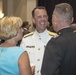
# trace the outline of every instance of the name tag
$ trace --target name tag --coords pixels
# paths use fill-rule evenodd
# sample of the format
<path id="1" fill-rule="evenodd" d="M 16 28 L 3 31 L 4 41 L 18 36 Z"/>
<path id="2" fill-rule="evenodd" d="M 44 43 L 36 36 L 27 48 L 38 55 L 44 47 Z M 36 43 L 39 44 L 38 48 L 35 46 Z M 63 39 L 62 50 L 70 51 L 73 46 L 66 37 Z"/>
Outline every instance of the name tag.
<path id="1" fill-rule="evenodd" d="M 35 48 L 35 46 L 26 46 L 26 48 Z"/>

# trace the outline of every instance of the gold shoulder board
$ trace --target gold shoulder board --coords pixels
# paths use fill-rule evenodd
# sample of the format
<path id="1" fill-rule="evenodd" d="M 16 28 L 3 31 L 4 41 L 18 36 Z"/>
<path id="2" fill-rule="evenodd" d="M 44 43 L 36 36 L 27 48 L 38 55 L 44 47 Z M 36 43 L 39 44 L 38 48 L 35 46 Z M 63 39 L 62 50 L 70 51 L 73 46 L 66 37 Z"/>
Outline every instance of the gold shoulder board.
<path id="1" fill-rule="evenodd" d="M 48 34 L 52 36 L 56 36 L 57 34 L 53 32 L 48 32 Z"/>
<path id="2" fill-rule="evenodd" d="M 25 38 L 34 34 L 34 32 L 30 32 L 30 33 L 24 35 L 24 39 Z"/>

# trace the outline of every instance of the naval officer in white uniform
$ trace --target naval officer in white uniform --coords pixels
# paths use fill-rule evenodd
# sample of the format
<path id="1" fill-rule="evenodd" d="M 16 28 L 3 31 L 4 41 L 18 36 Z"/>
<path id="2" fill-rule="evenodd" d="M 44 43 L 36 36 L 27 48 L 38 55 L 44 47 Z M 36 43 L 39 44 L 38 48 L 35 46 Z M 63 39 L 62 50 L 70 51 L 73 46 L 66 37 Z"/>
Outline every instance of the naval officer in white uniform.
<path id="1" fill-rule="evenodd" d="M 32 12 L 32 20 L 35 25 L 36 25 L 36 29 L 35 32 L 31 32 L 31 33 L 25 35 L 22 40 L 20 47 L 21 47 L 26 50 L 27 50 L 29 57 L 31 66 L 34 65 L 35 67 L 35 75 L 41 75 L 40 71 L 41 71 L 42 62 L 45 48 L 48 41 L 55 35 L 56 35 L 56 33 L 50 32 L 47 30 L 48 18 L 48 17 L 45 7 L 40 6 L 35 8 L 34 9 Z"/>

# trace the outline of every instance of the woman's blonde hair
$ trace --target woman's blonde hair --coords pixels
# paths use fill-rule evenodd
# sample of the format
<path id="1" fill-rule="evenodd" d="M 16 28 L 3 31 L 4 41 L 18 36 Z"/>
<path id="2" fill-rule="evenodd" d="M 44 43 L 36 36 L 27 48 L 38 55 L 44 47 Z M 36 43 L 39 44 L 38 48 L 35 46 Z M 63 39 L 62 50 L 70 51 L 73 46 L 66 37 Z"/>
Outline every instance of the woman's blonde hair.
<path id="1" fill-rule="evenodd" d="M 12 16 L 8 17 L 3 17 L 0 21 L 0 39 L 1 39 L 5 40 L 10 39 L 17 35 L 18 29 L 21 28 L 22 24 L 22 21 L 20 17 L 17 17 Z"/>

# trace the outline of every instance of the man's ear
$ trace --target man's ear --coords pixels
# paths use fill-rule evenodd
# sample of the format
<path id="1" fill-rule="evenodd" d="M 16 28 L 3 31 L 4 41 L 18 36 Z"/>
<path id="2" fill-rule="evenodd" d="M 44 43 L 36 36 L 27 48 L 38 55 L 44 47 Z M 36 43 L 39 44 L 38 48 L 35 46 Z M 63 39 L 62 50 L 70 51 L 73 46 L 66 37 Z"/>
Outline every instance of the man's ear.
<path id="1" fill-rule="evenodd" d="M 47 16 L 47 18 L 48 20 L 49 16 Z"/>
<path id="2" fill-rule="evenodd" d="M 72 17 L 71 23 L 73 23 L 74 19 L 74 17 Z"/>
<path id="3" fill-rule="evenodd" d="M 32 18 L 32 21 L 35 25 L 35 20 L 36 19 Z"/>
<path id="4" fill-rule="evenodd" d="M 54 20 L 55 26 L 57 24 L 58 20 L 57 16 L 54 16 Z"/>

